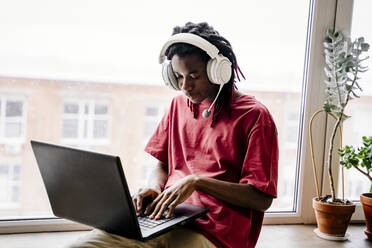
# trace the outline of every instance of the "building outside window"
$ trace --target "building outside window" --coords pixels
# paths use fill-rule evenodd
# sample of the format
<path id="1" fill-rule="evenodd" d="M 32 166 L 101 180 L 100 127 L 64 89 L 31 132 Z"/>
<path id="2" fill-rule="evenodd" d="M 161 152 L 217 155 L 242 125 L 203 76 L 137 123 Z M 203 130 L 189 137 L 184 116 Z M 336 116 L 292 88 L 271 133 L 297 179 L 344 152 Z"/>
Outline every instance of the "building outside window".
<path id="1" fill-rule="evenodd" d="M 144 121 L 143 142 L 143 146 L 145 146 L 152 135 L 156 129 L 163 116 L 167 110 L 167 106 L 161 105 L 157 105 L 155 106 L 148 106 L 145 108 Z M 154 158 L 149 155 L 146 154 L 143 158 L 142 166 L 142 170 L 141 185 L 145 185 L 147 181 L 149 178 L 151 170 L 157 162 Z"/>
<path id="2" fill-rule="evenodd" d="M 109 141 L 109 107 L 107 103 L 99 102 L 92 100 L 69 100 L 64 102 L 63 107 L 62 134 L 61 140 L 63 143 L 87 145 L 95 144 L 107 144 Z"/>
<path id="3" fill-rule="evenodd" d="M 20 97 L 14 97 L 5 95 L 1 96 L 0 94 L 0 144 L 16 144 L 23 143 L 25 138 L 25 128 L 26 114 L 24 100 Z"/>
<path id="4" fill-rule="evenodd" d="M 21 171 L 21 167 L 20 163 L 15 162 L 11 160 L 7 160 L 6 158 L 1 158 L 0 165 L 0 208 L 16 208 L 20 206 L 20 197 L 21 175 L 20 177 Z"/>
<path id="5" fill-rule="evenodd" d="M 0 98 L 0 157 L 7 151 L 1 144 L 24 141 L 22 152 L 22 185 L 27 185 L 19 195 L 22 211 L 14 212 L 0 211 L 0 219 L 21 221 L 43 217 L 46 224 L 53 217 L 36 164 L 28 139 L 39 139 L 56 143 L 88 147 L 96 150 L 120 156 L 130 189 L 134 190 L 148 177 L 143 165 L 152 166 L 144 157 L 143 146 L 151 135 L 164 112 L 162 104 L 177 94 L 165 87 L 161 77 L 161 68 L 157 61 L 159 50 L 171 33 L 173 26 L 182 25 L 189 21 L 198 22 L 206 20 L 231 42 L 240 67 L 248 80 L 236 84 L 239 90 L 260 100 L 275 117 L 280 142 L 278 195 L 264 219 L 273 223 L 299 223 L 314 220 L 311 199 L 315 194 L 313 183 L 308 145 L 307 123 L 312 113 L 321 107 L 323 92 L 323 54 L 320 45 L 325 35 L 318 30 L 325 30 L 334 20 L 335 7 L 321 0 L 299 1 L 237 1 L 232 4 L 218 4 L 214 1 L 190 1 L 183 11 L 188 15 L 180 15 L 172 1 L 162 4 L 162 11 L 168 15 L 158 15 L 159 2 L 146 1 L 147 8 L 143 8 L 143 1 L 106 1 L 104 5 L 97 1 L 54 1 L 47 5 L 41 1 L 32 1 L 27 7 L 28 11 L 19 15 L 19 7 L 12 1 L 6 0 L 0 11 L 1 15 L 0 30 L 6 39 L 0 43 L 0 75 L 14 75 L 11 79 L 0 77 L 0 90 L 9 89 L 16 91 L 22 88 L 31 92 L 27 99 L 27 110 L 21 98 L 10 98 L 6 95 Z M 7 164 L 0 171 L 1 178 L 13 178 L 18 169 Z M 348 17 L 342 13 L 350 8 L 346 1 L 339 1 L 337 12 L 341 20 Z M 7 185 L 6 201 L 17 199 L 16 189 Z M 82 91 L 105 96 L 104 100 L 84 95 L 79 97 Z M 316 136 L 323 138 L 321 130 L 317 130 Z M 39 18 L 48 21 L 48 25 L 43 25 Z M 365 98 L 368 103 L 372 99 L 369 95 Z M 214 11 L 210 12 L 210 5 L 214 5 Z M 15 185 L 14 179 L 8 185 Z M 26 121 L 26 113 L 30 120 Z"/>
<path id="6" fill-rule="evenodd" d="M 292 148 L 292 149 L 296 149 L 298 140 L 298 129 L 299 125 L 298 121 L 299 119 L 299 115 L 298 110 L 288 110 L 288 112 L 286 114 L 286 121 L 285 140 L 285 147 L 289 149 Z"/>
<path id="7" fill-rule="evenodd" d="M 152 135 L 156 129 L 156 128 L 167 109 L 167 107 L 165 106 L 147 106 L 145 110 L 144 123 L 144 144 L 146 144 L 149 139 Z"/>

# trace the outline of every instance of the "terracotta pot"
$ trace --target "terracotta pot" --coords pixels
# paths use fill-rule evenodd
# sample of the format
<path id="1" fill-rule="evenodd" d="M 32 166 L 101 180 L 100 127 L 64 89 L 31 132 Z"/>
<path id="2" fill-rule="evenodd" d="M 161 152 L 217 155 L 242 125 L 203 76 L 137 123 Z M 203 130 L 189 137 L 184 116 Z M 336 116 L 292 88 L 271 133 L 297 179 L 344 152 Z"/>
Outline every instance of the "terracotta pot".
<path id="1" fill-rule="evenodd" d="M 360 196 L 360 201 L 362 204 L 365 217 L 366 221 L 366 227 L 365 234 L 367 235 L 368 239 L 371 239 L 372 241 L 372 193 L 365 193 L 361 195 Z"/>
<path id="2" fill-rule="evenodd" d="M 314 208 L 317 221 L 318 228 L 320 232 L 329 235 L 340 237 L 344 237 L 352 215 L 355 210 L 355 204 L 353 203 L 349 205 L 337 205 L 328 203 L 324 203 L 317 200 L 317 198 L 313 198 L 313 208 Z"/>

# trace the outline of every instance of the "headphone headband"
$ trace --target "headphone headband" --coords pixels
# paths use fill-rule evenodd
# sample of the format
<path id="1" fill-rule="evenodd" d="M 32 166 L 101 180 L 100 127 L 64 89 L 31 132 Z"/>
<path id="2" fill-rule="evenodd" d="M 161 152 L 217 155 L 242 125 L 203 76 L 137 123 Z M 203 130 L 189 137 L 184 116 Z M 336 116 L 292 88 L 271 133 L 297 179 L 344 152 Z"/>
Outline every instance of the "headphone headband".
<path id="1" fill-rule="evenodd" d="M 170 39 L 164 44 L 159 56 L 159 63 L 162 64 L 166 58 L 165 53 L 169 46 L 176 43 L 185 43 L 193 45 L 205 51 L 212 59 L 217 57 L 219 53 L 219 51 L 217 47 L 210 43 L 210 42 L 199 36 L 191 33 L 179 33 L 170 37 Z"/>

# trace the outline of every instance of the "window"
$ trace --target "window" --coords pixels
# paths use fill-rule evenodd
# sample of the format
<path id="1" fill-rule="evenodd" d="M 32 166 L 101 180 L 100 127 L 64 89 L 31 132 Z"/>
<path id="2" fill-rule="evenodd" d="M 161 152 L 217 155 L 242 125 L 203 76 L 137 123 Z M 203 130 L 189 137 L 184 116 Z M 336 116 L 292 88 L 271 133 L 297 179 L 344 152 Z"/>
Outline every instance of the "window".
<path id="1" fill-rule="evenodd" d="M 24 141 L 25 133 L 25 115 L 24 100 L 19 97 L 1 96 L 0 94 L 0 143 L 6 144 L 10 144 L 21 143 Z"/>
<path id="2" fill-rule="evenodd" d="M 21 167 L 20 163 L 15 162 L 11 160 L 5 158 L 1 158 L 0 167 L 0 209 L 8 208 L 16 208 L 20 206 L 20 199 L 21 173 Z"/>
<path id="3" fill-rule="evenodd" d="M 63 108 L 62 137 L 62 143 L 77 144 L 83 144 L 85 145 L 101 143 L 107 144 L 108 140 L 109 117 L 108 104 L 96 102 L 92 100 L 90 101 L 65 101 Z"/>
<path id="4" fill-rule="evenodd" d="M 298 132 L 299 122 L 298 124 L 299 118 L 299 114 L 298 110 L 292 110 L 288 109 L 288 111 L 286 114 L 286 121 L 285 140 L 285 147 L 293 148 L 294 150 L 297 146 L 298 136 Z"/>
<path id="5" fill-rule="evenodd" d="M 0 23 L 12 23 L 17 26 L 0 24 L 1 30 L 11 41 L 0 46 L 0 55 L 11 52 L 7 61 L 8 75 L 16 75 L 11 84 L 0 85 L 7 88 L 28 90 L 29 114 L 34 117 L 27 123 L 28 139 L 40 139 L 54 143 L 70 144 L 121 156 L 131 191 L 140 187 L 148 172 L 149 162 L 143 152 L 143 147 L 158 123 L 170 101 L 177 93 L 165 87 L 161 77 L 160 66 L 156 62 L 160 48 L 171 33 L 174 25 L 182 25 L 189 21 L 199 22 L 206 20 L 231 42 L 242 70 L 248 81 L 238 83 L 238 88 L 244 93 L 253 95 L 266 105 L 277 121 L 281 150 L 279 194 L 270 211 L 283 212 L 296 212 L 297 179 L 299 166 L 297 162 L 301 104 L 302 76 L 309 6 L 307 1 L 287 1 L 295 11 L 288 12 L 288 7 L 281 1 L 239 1 L 234 4 L 219 4 L 214 1 L 191 1 L 182 12 L 187 14 L 180 16 L 172 0 L 162 4 L 162 11 L 169 14 L 160 16 L 152 10 L 159 8 L 159 2 L 147 1 L 145 10 L 143 1 L 120 2 L 111 0 L 103 5 L 98 1 L 86 1 L 67 0 L 46 5 L 38 1 L 25 7 L 33 10 L 33 16 L 26 13 L 17 16 L 19 8 L 9 0 L 0 16 L 6 20 Z M 27 211 L 28 198 L 23 199 L 20 211 L 12 216 L 27 218 L 50 215 L 47 197 L 44 193 L 34 195 L 41 201 L 40 210 Z M 27 159 L 21 162 L 33 168 L 32 175 L 39 175 L 28 141 L 21 152 Z M 22 188 L 21 197 L 37 193 L 32 188 L 43 188 L 40 178 L 30 186 L 31 178 L 28 174 L 22 178 L 29 187 Z M 26 45 L 17 41 L 30 37 L 30 33 L 34 34 Z M 29 22 L 15 21 L 28 17 Z M 210 5 L 214 5 L 214 12 L 210 12 Z M 50 25 L 42 25 L 46 19 Z M 223 19 L 219 13 L 225 13 Z"/>
<path id="6" fill-rule="evenodd" d="M 156 129 L 157 126 L 161 120 L 161 119 L 166 112 L 167 110 L 167 106 L 158 105 L 156 106 L 148 106 L 145 108 L 144 121 L 143 142 L 143 146 L 145 146 L 152 135 Z M 142 166 L 141 179 L 141 185 L 146 185 L 146 183 L 149 178 L 151 170 L 157 162 L 152 156 L 145 154 L 143 158 Z"/>
<path id="7" fill-rule="evenodd" d="M 0 43 L 0 76 L 0 90 L 18 94 L 22 91 L 28 91 L 26 110 L 24 100 L 2 95 L 0 106 L 0 155 L 12 156 L 3 143 L 23 140 L 24 144 L 20 149 L 21 158 L 20 168 L 27 168 L 27 173 L 22 172 L 21 185 L 28 185 L 19 189 L 17 210 L 1 209 L 0 219 L 27 219 L 53 217 L 43 185 L 28 140 L 35 139 L 83 147 L 120 156 L 130 189 L 134 190 L 142 185 L 148 170 L 143 168 L 151 164 L 143 151 L 143 147 L 164 112 L 164 108 L 177 93 L 165 87 L 161 77 L 160 66 L 156 62 L 160 48 L 171 33 L 174 25 L 182 25 L 187 21 L 208 21 L 231 42 L 241 68 L 247 80 L 236 84 L 241 92 L 253 95 L 266 105 L 275 118 L 278 129 L 280 150 L 278 195 L 265 218 L 266 223 L 299 223 L 314 221 L 311 199 L 315 194 L 309 152 L 307 126 L 310 117 L 323 103 L 323 61 L 321 44 L 325 31 L 335 20 L 335 1 L 310 0 L 306 1 L 279 1 L 271 0 L 237 1 L 232 4 L 218 1 L 200 1 L 192 0 L 182 7 L 182 16 L 175 1 L 158 2 L 154 1 L 103 1 L 44 1 L 39 0 L 24 2 L 22 11 L 16 1 L 5 0 L 0 11 L 0 31 L 6 39 Z M 338 1 L 337 24 L 346 30 L 351 22 L 344 13 L 353 8 L 349 1 Z M 315 133 L 322 141 L 324 135 L 320 126 Z M 320 142 L 316 146 L 320 153 L 324 144 Z M 9 102 L 9 111 L 13 114 L 5 114 Z M 7 194 L 12 195 L 12 189 L 8 187 Z M 167 15 L 159 15 L 160 10 Z"/>
<path id="8" fill-rule="evenodd" d="M 167 108 L 164 106 L 148 106 L 150 107 L 146 107 L 144 121 L 144 138 L 145 144 L 154 132 L 161 119 L 165 113 Z"/>

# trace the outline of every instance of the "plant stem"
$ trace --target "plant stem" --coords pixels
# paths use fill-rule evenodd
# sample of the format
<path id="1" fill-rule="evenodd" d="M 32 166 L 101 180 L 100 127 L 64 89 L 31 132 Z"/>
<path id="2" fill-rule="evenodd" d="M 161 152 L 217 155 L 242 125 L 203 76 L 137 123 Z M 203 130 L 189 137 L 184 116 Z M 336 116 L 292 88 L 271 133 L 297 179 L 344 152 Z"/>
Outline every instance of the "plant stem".
<path id="1" fill-rule="evenodd" d="M 332 202 L 335 202 L 336 198 L 336 196 L 333 178 L 332 167 L 332 156 L 334 144 L 334 140 L 337 129 L 341 122 L 344 114 L 344 111 L 345 107 L 350 99 L 350 94 L 357 79 L 358 69 L 358 65 L 355 71 L 353 80 L 349 91 L 347 91 L 347 96 L 345 102 L 345 103 L 342 108 L 341 106 L 340 114 L 332 131 L 331 135 L 330 146 L 329 151 L 327 164 L 328 166 L 328 174 L 330 182 L 331 194 L 332 199 L 331 197 Z M 339 94 L 340 98 L 340 94 L 339 87 L 337 81 L 338 81 L 336 76 L 336 83 Z M 341 104 L 341 98 L 338 99 L 340 99 L 340 106 Z M 357 58 L 358 60 L 358 55 Z"/>
<path id="2" fill-rule="evenodd" d="M 332 167 L 332 157 L 334 142 L 335 135 L 338 127 L 341 121 L 343 114 L 343 110 L 338 118 L 334 127 L 332 131 L 332 135 L 330 141 L 330 146 L 328 155 L 328 159 L 327 163 L 328 167 L 328 173 L 329 179 L 330 181 L 332 202 L 335 202 L 336 197 L 335 192 L 334 184 L 333 180 Z"/>
<path id="3" fill-rule="evenodd" d="M 337 129 L 342 119 L 344 107 L 341 107 L 341 113 L 338 119 L 337 120 L 332 132 L 332 136 L 331 137 L 327 163 L 328 167 L 328 176 L 329 176 L 331 192 L 332 202 L 335 202 L 336 197 L 334 183 L 333 179 L 332 166 L 332 157 L 334 142 L 335 135 L 337 131 Z M 342 106 L 342 102 L 340 88 L 338 82 L 337 72 L 335 70 L 335 81 L 338 93 L 338 95 L 339 105 Z"/>
<path id="4" fill-rule="evenodd" d="M 367 173 L 360 169 L 358 166 L 354 165 L 352 166 L 368 178 L 371 182 L 372 184 L 372 177 Z"/>

